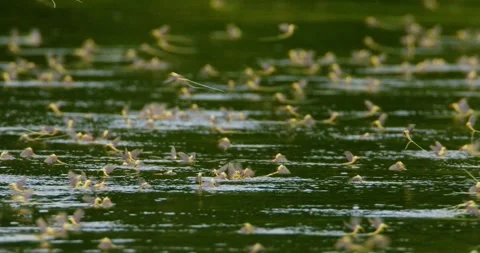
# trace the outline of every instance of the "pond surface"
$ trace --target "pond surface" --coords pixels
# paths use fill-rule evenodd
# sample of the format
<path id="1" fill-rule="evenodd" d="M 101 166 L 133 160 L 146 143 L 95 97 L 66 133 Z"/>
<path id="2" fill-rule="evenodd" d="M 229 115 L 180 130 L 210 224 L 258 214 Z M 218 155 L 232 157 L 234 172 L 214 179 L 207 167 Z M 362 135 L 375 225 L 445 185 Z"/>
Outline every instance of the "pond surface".
<path id="1" fill-rule="evenodd" d="M 133 4 L 128 1 L 57 1 L 55 10 L 49 1 L 22 0 L 7 4 L 0 20 L 0 66 L 2 74 L 0 98 L 0 147 L 14 157 L 0 156 L 0 252 L 97 252 L 102 238 L 110 238 L 116 246 L 113 250 L 129 252 L 259 252 L 260 244 L 268 252 L 370 252 L 472 252 L 479 246 L 480 221 L 474 203 L 459 205 L 478 198 L 468 190 L 476 183 L 466 171 L 479 178 L 477 133 L 472 135 L 465 122 L 475 123 L 471 116 L 480 105 L 477 72 L 480 45 L 477 14 L 480 6 L 476 1 L 440 1 L 436 9 L 433 1 L 410 1 L 283 1 L 153 1 L 147 5 Z M 352 218 L 359 218 L 364 231 L 354 237 L 345 225 Z M 195 152 L 195 163 L 172 158 L 171 147 L 190 156 Z M 160 36 L 160 46 L 149 31 L 168 23 L 170 30 Z M 70 218 L 77 209 L 85 212 L 78 226 L 65 221 L 65 212 Z M 295 24 L 293 36 L 280 31 L 278 25 L 285 22 Z M 416 124 L 414 131 L 409 134 L 415 143 L 408 146 L 404 131 L 409 124 Z M 230 22 L 242 30 L 240 37 L 224 32 Z M 211 172 L 231 162 L 226 179 Z M 368 221 L 380 219 L 389 227 L 377 231 Z M 95 197 L 112 199 L 113 205 L 90 203 Z M 24 177 L 26 190 L 14 190 L 11 185 Z M 349 151 L 360 158 L 349 166 L 344 151 Z M 30 146 L 36 155 L 25 159 L 19 154 Z M 63 163 L 49 164 L 44 162 L 53 153 Z M 445 152 L 430 150 L 437 140 L 446 148 Z M 255 176 L 243 176 L 240 165 L 255 171 Z M 41 44 L 36 42 L 33 28 L 38 28 L 42 36 Z M 381 126 L 374 124 L 383 112 L 388 116 Z M 107 177 L 102 170 L 109 163 L 114 169 Z M 137 156 L 125 153 L 136 149 L 144 150 Z M 280 152 L 288 161 L 273 161 Z M 459 113 L 452 108 L 451 103 L 461 103 Z M 366 99 L 380 108 L 366 108 Z M 227 137 L 231 145 L 224 141 L 226 151 L 218 146 Z M 38 226 L 42 218 L 49 228 Z M 12 28 L 18 28 L 18 35 L 12 35 Z M 357 174 L 363 178 L 359 183 L 354 178 Z"/>

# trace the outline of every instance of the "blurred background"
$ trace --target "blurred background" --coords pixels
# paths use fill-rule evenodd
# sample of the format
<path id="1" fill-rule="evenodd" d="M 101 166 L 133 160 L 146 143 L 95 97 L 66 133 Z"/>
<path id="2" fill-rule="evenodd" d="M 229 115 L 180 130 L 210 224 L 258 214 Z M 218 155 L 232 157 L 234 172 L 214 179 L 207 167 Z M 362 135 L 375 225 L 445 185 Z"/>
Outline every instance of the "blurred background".
<path id="1" fill-rule="evenodd" d="M 208 62 L 216 57 L 228 56 L 230 46 L 240 50 L 242 54 L 232 55 L 238 63 L 248 63 L 261 56 L 267 57 L 284 54 L 287 50 L 293 47 L 314 49 L 319 54 L 332 51 L 339 55 L 349 55 L 352 49 L 360 47 L 364 35 L 377 35 L 365 25 L 365 18 L 370 15 L 384 21 L 397 20 L 407 14 L 413 15 L 418 22 L 426 26 L 441 25 L 445 34 L 457 29 L 478 24 L 477 15 L 480 11 L 480 2 L 473 0 L 424 1 L 414 0 L 397 1 L 393 0 L 365 0 L 361 1 L 339 0 L 332 1 L 304 0 L 243 1 L 239 0 L 188 0 L 176 1 L 158 0 L 154 1 L 100 0 L 85 0 L 81 3 L 74 0 L 56 0 L 56 9 L 50 0 L 17 0 L 1 2 L 0 32 L 6 34 L 14 27 L 24 31 L 37 26 L 45 36 L 45 42 L 54 46 L 77 45 L 87 38 L 93 38 L 100 44 L 128 45 L 140 43 L 149 39 L 149 31 L 164 24 L 169 24 L 174 32 L 195 37 L 200 46 L 211 47 L 199 50 L 201 58 Z M 210 32 L 223 29 L 227 23 L 234 23 L 243 30 L 245 41 L 231 45 L 215 43 L 211 46 L 208 40 Z M 259 37 L 275 33 L 277 24 L 288 21 L 299 26 L 294 40 L 288 40 L 281 43 L 253 43 Z M 379 35 L 385 44 L 399 43 L 398 38 L 402 31 L 392 31 Z M 427 6 L 431 1 L 434 6 Z"/>

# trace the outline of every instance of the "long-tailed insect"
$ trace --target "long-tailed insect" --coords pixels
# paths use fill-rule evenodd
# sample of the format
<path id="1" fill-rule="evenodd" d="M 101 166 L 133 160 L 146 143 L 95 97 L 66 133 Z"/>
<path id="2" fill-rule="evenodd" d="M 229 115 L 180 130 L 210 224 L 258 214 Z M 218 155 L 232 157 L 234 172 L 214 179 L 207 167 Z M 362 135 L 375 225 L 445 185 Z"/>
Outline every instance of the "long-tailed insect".
<path id="1" fill-rule="evenodd" d="M 385 128 L 384 126 L 388 116 L 386 113 L 382 113 L 377 120 L 373 121 L 372 124 L 373 125 L 376 127 L 377 127 L 377 129 L 381 131 L 385 130 Z"/>
<path id="2" fill-rule="evenodd" d="M 470 172 L 465 169 L 464 170 L 476 183 L 476 184 L 469 188 L 469 193 L 474 194 L 478 194 L 480 191 L 480 183 Z"/>
<path id="3" fill-rule="evenodd" d="M 356 235 L 359 231 L 365 232 L 364 228 L 360 225 L 361 223 L 361 219 L 357 217 L 352 217 L 349 223 L 345 222 L 344 225 L 353 231 L 348 234 L 349 235 Z"/>
<path id="4" fill-rule="evenodd" d="M 364 117 L 369 117 L 374 115 L 378 112 L 381 111 L 381 108 L 378 106 L 374 104 L 370 101 L 368 100 L 366 100 L 364 101 L 366 108 L 367 106 L 368 112 Z"/>
<path id="5" fill-rule="evenodd" d="M 292 36 L 297 27 L 293 24 L 283 23 L 278 25 L 279 29 L 282 34 L 277 35 L 277 36 L 266 37 L 259 39 L 262 41 L 277 41 L 286 39 Z"/>
<path id="6" fill-rule="evenodd" d="M 406 170 L 406 168 L 402 161 L 397 161 L 394 165 L 390 166 L 389 169 L 391 171 L 402 171 Z"/>
<path id="7" fill-rule="evenodd" d="M 372 218 L 374 219 L 369 219 L 369 221 L 371 224 L 376 230 L 374 232 L 370 233 L 370 235 L 374 235 L 378 234 L 382 232 L 389 227 L 381 220 L 383 219 L 377 218 Z"/>
<path id="8" fill-rule="evenodd" d="M 336 123 L 336 119 L 341 115 L 339 113 L 331 110 L 329 110 L 329 114 L 330 116 L 329 118 L 322 121 L 322 123 L 327 124 L 334 125 Z"/>
<path id="9" fill-rule="evenodd" d="M 436 155 L 441 157 L 445 155 L 446 151 L 446 148 L 439 142 L 437 141 L 436 140 L 435 145 L 431 145 L 430 147 L 431 149 Z"/>
<path id="10" fill-rule="evenodd" d="M 473 144 L 474 135 L 476 132 L 480 132 L 480 131 L 476 130 L 473 126 L 475 125 L 477 119 L 476 115 L 472 114 L 469 118 L 466 124 L 466 126 L 471 132 L 471 141 Z"/>
<path id="11" fill-rule="evenodd" d="M 349 151 L 345 151 L 344 153 L 348 161 L 348 162 L 343 163 L 343 165 L 352 165 L 361 157 L 355 156 Z"/>
<path id="12" fill-rule="evenodd" d="M 471 109 L 466 99 L 464 97 L 457 102 L 450 104 L 451 108 L 452 107 L 459 117 L 465 117 L 469 116 L 474 113 L 473 109 Z"/>
<path id="13" fill-rule="evenodd" d="M 281 166 L 278 166 L 276 171 L 265 176 L 266 177 L 267 177 L 278 174 L 281 175 L 287 175 L 291 174 L 291 173 L 286 166 L 282 165 L 279 165 Z"/>
<path id="14" fill-rule="evenodd" d="M 412 140 L 411 135 L 413 134 L 413 130 L 415 126 L 415 124 L 409 124 L 407 128 L 407 129 L 404 130 L 403 133 L 407 139 L 408 141 L 404 149 L 405 151 L 411 143 L 412 143 L 419 148 L 424 151 L 426 150 L 424 149 L 415 142 Z"/>
<path id="15" fill-rule="evenodd" d="M 163 82 L 166 84 L 176 82 L 187 85 L 193 88 L 198 88 L 200 87 L 218 91 L 223 92 L 225 92 L 223 90 L 208 86 L 191 80 L 186 78 L 178 73 L 172 72 L 169 74 L 169 78 L 165 81 Z M 193 86 L 196 85 L 198 86 Z"/>

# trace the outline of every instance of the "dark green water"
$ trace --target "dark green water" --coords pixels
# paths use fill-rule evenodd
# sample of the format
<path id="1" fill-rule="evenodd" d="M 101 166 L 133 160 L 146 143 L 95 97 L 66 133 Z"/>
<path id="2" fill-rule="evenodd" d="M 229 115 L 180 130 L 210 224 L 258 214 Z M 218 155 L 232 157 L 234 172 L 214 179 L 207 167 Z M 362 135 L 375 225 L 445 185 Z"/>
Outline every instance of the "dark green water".
<path id="1" fill-rule="evenodd" d="M 478 65 L 459 64 L 457 60 L 462 55 L 474 56 L 479 53 L 480 39 L 463 42 L 454 37 L 458 29 L 478 27 L 480 6 L 476 1 L 441 1 L 437 11 L 427 11 L 419 1 L 226 1 L 225 9 L 213 10 L 207 0 L 169 1 L 90 1 L 58 0 L 56 10 L 48 3 L 23 0 L 0 4 L 0 48 L 0 67 L 6 72 L 9 63 L 20 57 L 36 63 L 36 68 L 13 82 L 0 82 L 0 148 L 14 156 L 16 160 L 0 161 L 0 248 L 2 252 L 96 252 L 101 238 L 108 237 L 125 252 L 249 252 L 249 246 L 260 243 L 270 252 L 336 252 L 335 242 L 350 232 L 343 223 L 359 216 L 367 233 L 376 230 L 368 224 L 368 218 L 382 218 L 389 228 L 381 233 L 389 238 L 389 247 L 377 251 L 396 252 L 469 252 L 479 247 L 479 217 L 460 214 L 463 210 L 450 207 L 477 198 L 466 193 L 474 183 L 463 169 L 480 178 L 478 158 L 458 149 L 471 141 L 470 133 L 448 105 L 465 97 L 473 110 L 479 107 L 478 79 L 468 82 L 464 76 Z M 192 55 L 168 54 L 157 48 L 169 68 L 154 70 L 134 70 L 124 52 L 145 42 L 155 45 L 149 31 L 164 24 L 171 25 L 171 33 L 189 36 L 197 53 Z M 437 57 L 444 58 L 449 64 L 430 67 L 430 71 L 415 73 L 408 79 L 403 75 L 400 36 L 406 34 L 400 24 L 404 14 L 412 14 L 427 30 L 437 24 L 443 28 L 436 48 L 419 49 L 410 64 Z M 201 171 L 207 184 L 212 176 L 211 171 L 233 160 L 253 169 L 258 177 L 274 172 L 279 164 L 271 162 L 277 153 L 285 154 L 290 175 L 234 180 L 218 180 L 218 187 L 199 187 L 194 178 Z M 143 148 L 140 159 L 144 164 L 136 168 L 122 165 L 121 157 L 108 154 L 105 148 L 106 140 L 76 141 L 66 135 L 68 119 L 75 120 L 74 131 L 100 136 L 107 128 L 114 138 L 120 137 L 119 150 Z M 86 213 L 79 226 L 68 233 L 68 238 L 46 238 L 49 248 L 43 248 L 36 222 L 38 218 L 49 219 L 61 212 L 71 215 L 80 207 Z M 294 93 L 290 84 L 300 80 L 308 80 L 304 100 L 291 101 L 302 117 L 310 113 L 317 123 L 311 127 L 288 127 L 287 120 L 293 116 L 276 112 L 278 108 L 285 105 L 275 100 L 274 92 L 283 92 L 290 100 Z M 365 47 L 361 41 L 367 34 L 380 43 L 394 47 L 381 67 L 351 63 L 351 52 Z M 213 87 L 227 90 L 228 79 L 238 81 L 235 90 L 225 93 L 193 88 L 190 97 L 179 95 L 180 88 L 164 82 L 172 71 Z M 74 81 L 67 85 L 61 81 L 43 82 L 35 80 L 38 75 L 50 70 L 44 56 L 48 51 L 65 56 L 64 66 Z M 287 53 L 292 48 L 313 49 L 321 70 L 313 75 L 307 75 L 290 66 Z M 7 50 L 8 36 L 15 26 L 23 35 L 36 26 L 42 32 L 43 42 L 39 47 L 24 46 L 17 57 Z M 278 71 L 261 78 L 260 87 L 269 87 L 267 91 L 250 90 L 245 84 L 244 69 L 249 66 L 259 71 L 261 62 L 273 64 Z M 402 132 L 411 122 L 416 124 L 413 140 L 426 149 L 439 140 L 447 149 L 445 156 L 439 157 L 431 151 L 422 151 L 413 145 L 403 151 L 406 141 Z M 105 190 L 71 189 L 67 173 L 84 171 L 95 184 L 105 180 Z M 389 115 L 383 132 L 370 125 L 380 114 L 365 119 L 364 99 L 369 99 Z M 26 188 L 33 190 L 32 199 L 26 205 L 13 200 L 9 184 L 19 180 L 26 175 Z M 210 33 L 222 30 L 232 21 L 242 29 L 243 37 L 239 41 L 211 40 Z M 290 21 L 299 27 L 291 38 L 276 42 L 261 42 L 259 38 L 278 34 L 277 24 Z M 27 142 L 18 140 L 21 135 L 40 130 L 41 126 L 55 126 L 60 130 L 56 138 Z M 146 104 L 160 103 L 174 116 L 150 122 L 140 113 Z M 72 54 L 89 37 L 99 45 L 88 66 Z M 342 69 L 341 81 L 336 84 L 328 77 L 331 65 L 321 58 L 331 50 Z M 169 159 L 171 146 L 186 153 L 196 152 L 197 161 L 193 167 Z M 108 209 L 95 208 L 81 200 L 85 195 L 111 198 L 114 206 Z M 390 30 L 368 28 L 363 20 L 370 14 L 399 29 Z M 220 73 L 218 77 L 202 78 L 198 71 L 206 64 L 214 65 Z M 342 165 L 346 160 L 343 154 L 347 150 L 361 157 L 354 166 Z M 53 152 L 67 165 L 48 165 L 43 162 Z M 224 137 L 231 139 L 232 147 L 224 152 L 217 147 L 217 141 Z M 108 163 L 118 165 L 109 178 L 104 178 L 100 169 Z M 31 159 L 20 158 L 19 153 L 30 145 L 38 156 Z M 341 114 L 334 125 L 321 123 L 329 116 L 329 109 Z M 401 160 L 408 170 L 393 173 L 387 168 Z M 256 227 L 254 234 L 241 234 L 240 230 L 246 221 Z M 56 116 L 47 106 L 60 101 L 62 116 Z M 215 116 L 217 126 L 234 133 L 212 132 L 211 116 Z M 138 178 L 144 178 L 153 188 L 140 190 Z M 357 184 L 348 181 L 358 173 L 366 182 Z M 120 112 L 128 104 L 130 126 Z M 355 243 L 363 244 L 371 236 L 361 233 Z M 375 90 L 368 90 L 373 77 L 381 83 Z M 169 170 L 175 171 L 175 176 L 158 175 Z M 150 60 L 152 55 L 138 53 L 143 59 Z M 343 80 L 348 76 L 353 78 L 349 85 Z M 198 110 L 191 110 L 192 103 L 198 105 Z M 247 119 L 237 118 L 242 112 Z"/>

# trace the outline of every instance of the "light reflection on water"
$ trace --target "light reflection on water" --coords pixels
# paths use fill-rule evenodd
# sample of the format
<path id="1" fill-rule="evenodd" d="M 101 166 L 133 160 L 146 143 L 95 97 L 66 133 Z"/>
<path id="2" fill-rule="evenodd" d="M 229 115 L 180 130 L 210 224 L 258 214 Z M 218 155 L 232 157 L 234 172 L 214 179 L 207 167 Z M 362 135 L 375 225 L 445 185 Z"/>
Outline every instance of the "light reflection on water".
<path id="1" fill-rule="evenodd" d="M 332 62 L 316 59 L 322 70 L 315 75 L 300 74 L 299 69 L 290 69 L 290 60 L 285 58 L 286 52 L 296 42 L 309 42 L 311 38 L 292 38 L 288 47 L 280 42 L 273 45 L 273 51 L 263 51 L 248 63 L 259 70 L 258 62 L 273 64 L 277 69 L 273 75 L 262 77 L 259 91 L 245 86 L 245 63 L 236 60 L 237 55 L 246 54 L 239 48 L 220 49 L 219 45 L 208 41 L 209 49 L 203 48 L 204 38 L 198 37 L 200 56 L 181 56 L 168 53 L 165 65 L 150 65 L 141 70 L 126 58 L 125 50 L 139 46 L 118 41 L 101 42 L 91 62 L 81 62 L 73 56 L 77 42 L 58 46 L 49 40 L 46 32 L 46 43 L 38 48 L 24 47 L 21 56 L 35 62 L 40 67 L 35 72 L 21 76 L 19 81 L 1 82 L 0 109 L 0 147 L 17 157 L 11 161 L 0 161 L 0 195 L 3 199 L 0 209 L 0 246 L 42 252 L 36 218 L 48 219 L 60 212 L 71 214 L 78 208 L 84 209 L 86 214 L 79 228 L 71 232 L 68 239 L 51 239 L 52 251 L 72 252 L 82 246 L 85 252 L 99 252 L 96 248 L 101 238 L 109 237 L 127 252 L 175 251 L 208 252 L 217 251 L 244 252 L 257 241 L 273 252 L 302 251 L 328 252 L 334 250 L 335 241 L 349 232 L 343 224 L 352 217 L 372 218 L 381 216 L 389 226 L 385 234 L 391 237 L 392 245 L 387 251 L 400 252 L 425 251 L 415 226 L 421 227 L 423 233 L 441 240 L 455 236 L 466 240 L 452 243 L 457 249 L 475 246 L 477 235 L 471 232 L 479 222 L 477 218 L 464 215 L 452 206 L 478 198 L 466 192 L 475 182 L 461 169 L 466 169 L 479 178 L 475 158 L 459 148 L 470 142 L 470 134 L 461 120 L 455 120 L 450 104 L 466 96 L 474 109 L 478 103 L 478 80 L 467 82 L 464 75 L 479 66 L 451 63 L 426 68 L 421 74 L 415 65 L 406 68 L 397 57 L 406 52 L 396 47 L 396 53 L 379 67 L 355 63 L 342 52 L 338 52 L 337 62 L 342 66 L 342 77 L 351 76 L 350 81 L 335 82 L 328 77 Z M 241 162 L 244 168 L 251 167 L 257 176 L 240 180 L 215 179 L 218 185 L 199 186 L 195 177 L 200 172 L 207 183 L 215 176 L 211 172 L 230 161 Z M 69 83 L 59 80 L 44 82 L 35 80 L 40 72 L 49 70 L 43 55 L 48 52 L 66 56 L 67 73 L 74 79 Z M 178 94 L 180 87 L 163 83 L 170 71 L 178 72 L 191 79 L 227 91 L 223 93 L 202 89 L 190 89 L 191 94 Z M 140 166 L 119 165 L 124 161 L 119 154 L 108 153 L 105 147 L 117 136 L 119 150 L 143 148 Z M 93 184 L 106 182 L 104 190 L 71 189 L 68 171 L 85 172 Z M 34 190 L 30 205 L 13 200 L 9 184 L 24 177 L 28 178 L 25 188 Z M 57 126 L 61 137 L 26 143 L 18 140 L 21 135 L 40 130 L 44 126 Z M 380 130 L 371 125 L 378 115 L 366 118 L 365 99 L 369 99 L 389 114 L 384 129 Z M 289 161 L 283 163 L 293 174 L 283 176 L 261 177 L 275 171 L 279 164 L 271 162 L 277 152 L 284 154 Z M 196 164 L 188 165 L 170 159 L 170 146 L 175 146 L 178 152 L 196 153 Z M 413 147 L 403 151 L 406 141 L 402 131 L 411 123 L 417 124 L 412 138 L 428 151 Z M 113 208 L 97 208 L 81 199 L 86 195 L 112 198 Z M 221 76 L 202 79 L 196 63 L 216 65 L 220 70 Z M 73 119 L 75 132 L 92 133 L 94 140 L 78 141 L 67 135 L 67 119 Z M 307 79 L 306 99 L 294 101 L 291 83 Z M 451 56 L 444 48 L 418 49 L 418 61 L 427 56 Z M 313 127 L 292 127 L 286 120 L 301 121 L 306 114 L 311 114 L 316 123 Z M 274 95 L 281 91 L 297 110 L 297 115 L 278 109 L 285 104 Z M 448 149 L 443 157 L 438 157 L 428 147 L 438 140 Z M 157 115 L 159 119 L 148 120 L 148 105 L 162 103 L 155 110 L 172 113 Z M 43 161 L 53 152 L 67 165 L 47 165 Z M 26 146 L 32 146 L 37 155 L 31 159 L 20 158 L 19 154 Z M 240 229 L 246 221 L 257 227 L 253 235 L 239 234 Z M 347 150 L 361 157 L 354 166 L 345 165 Z M 218 140 L 224 137 L 231 139 L 232 147 L 225 151 L 218 149 Z M 0 68 L 4 71 L 14 57 L 1 53 Z M 393 173 L 388 167 L 401 160 L 408 170 Z M 46 108 L 51 102 L 61 102 L 60 117 Z M 107 178 L 101 170 L 108 162 L 118 165 Z M 321 123 L 330 116 L 329 109 L 340 114 L 334 124 Z M 353 45 L 344 44 L 341 51 L 349 52 L 361 45 L 359 41 Z M 453 37 L 441 37 L 442 45 L 455 46 Z M 359 174 L 366 181 L 356 184 L 349 180 Z M 140 177 L 150 184 L 152 188 L 140 189 Z M 350 36 L 366 36 L 352 26 Z M 380 81 L 380 87 L 369 87 L 373 77 Z M 236 86 L 226 90 L 229 79 L 236 80 Z M 103 131 L 108 129 L 112 138 L 100 138 Z M 416 72 L 410 79 L 404 78 L 405 71 Z M 257 41 L 251 39 L 245 42 L 255 49 Z M 0 37 L 1 46 L 9 43 L 8 37 Z M 125 105 L 129 105 L 127 116 L 120 114 Z M 235 70 L 223 69 L 224 65 L 235 65 Z M 142 57 L 149 60 L 153 56 L 142 52 Z M 138 38 L 139 45 L 150 36 Z M 171 170 L 177 175 L 160 175 Z M 436 252 L 449 252 L 440 247 Z M 369 226 L 365 218 L 362 225 Z"/>

